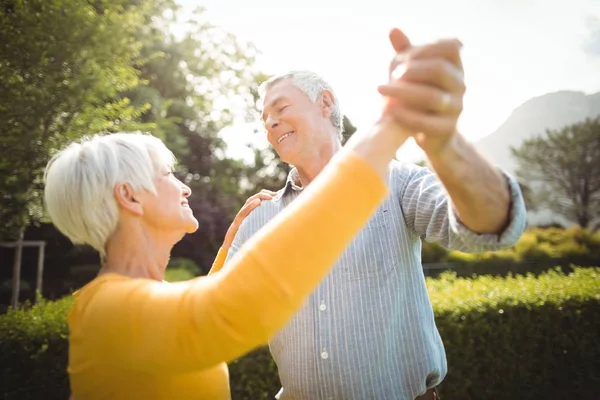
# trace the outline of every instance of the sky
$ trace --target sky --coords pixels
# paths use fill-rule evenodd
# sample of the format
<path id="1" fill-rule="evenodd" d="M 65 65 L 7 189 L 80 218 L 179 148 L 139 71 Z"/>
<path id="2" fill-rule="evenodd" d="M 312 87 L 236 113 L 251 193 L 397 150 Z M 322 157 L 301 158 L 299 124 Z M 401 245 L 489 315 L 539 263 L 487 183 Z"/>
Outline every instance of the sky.
<path id="1" fill-rule="evenodd" d="M 368 129 L 378 116 L 383 101 L 375 88 L 387 80 L 387 69 L 393 53 L 387 36 L 392 27 L 401 28 L 415 45 L 443 38 L 458 37 L 464 45 L 462 53 L 467 91 L 458 129 L 469 140 L 474 141 L 491 133 L 520 105 L 530 98 L 561 90 L 571 90 L 593 93 L 600 92 L 600 0 L 370 0 L 366 1 L 340 0 L 178 0 L 184 7 L 201 6 L 207 8 L 207 18 L 213 23 L 236 35 L 240 40 L 251 42 L 261 51 L 256 66 L 269 75 L 296 69 L 309 69 L 325 77 L 335 89 L 344 113 L 359 130 Z M 228 156 L 245 157 L 249 141 L 266 145 L 264 134 L 253 134 L 249 126 L 235 125 L 221 133 L 229 145 Z M 420 150 L 413 142 L 399 150 L 398 157 L 414 160 L 422 157 Z"/>

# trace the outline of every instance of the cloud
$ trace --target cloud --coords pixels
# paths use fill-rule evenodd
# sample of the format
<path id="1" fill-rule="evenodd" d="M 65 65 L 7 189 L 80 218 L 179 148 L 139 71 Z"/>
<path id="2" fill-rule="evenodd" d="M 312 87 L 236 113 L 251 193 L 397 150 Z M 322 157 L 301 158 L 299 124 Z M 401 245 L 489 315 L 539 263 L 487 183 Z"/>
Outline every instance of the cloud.
<path id="1" fill-rule="evenodd" d="M 590 16 L 586 19 L 586 24 L 590 33 L 584 43 L 583 50 L 588 56 L 600 58 L 600 17 Z"/>

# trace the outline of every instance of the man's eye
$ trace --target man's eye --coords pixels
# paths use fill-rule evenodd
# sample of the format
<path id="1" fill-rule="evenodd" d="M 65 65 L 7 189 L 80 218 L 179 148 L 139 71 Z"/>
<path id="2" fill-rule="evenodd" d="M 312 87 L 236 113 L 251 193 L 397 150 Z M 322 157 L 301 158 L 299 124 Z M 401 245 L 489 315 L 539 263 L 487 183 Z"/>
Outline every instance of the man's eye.
<path id="1" fill-rule="evenodd" d="M 286 105 L 284 106 L 279 109 L 279 112 L 281 112 L 290 105 Z"/>

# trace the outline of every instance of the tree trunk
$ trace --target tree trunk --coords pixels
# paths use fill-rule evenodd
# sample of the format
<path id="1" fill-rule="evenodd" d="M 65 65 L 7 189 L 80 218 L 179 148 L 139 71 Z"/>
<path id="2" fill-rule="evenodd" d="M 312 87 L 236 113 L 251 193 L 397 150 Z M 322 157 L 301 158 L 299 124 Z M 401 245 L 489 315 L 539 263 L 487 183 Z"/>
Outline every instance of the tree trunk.
<path id="1" fill-rule="evenodd" d="M 588 228 L 589 223 L 590 225 L 590 219 L 586 209 L 582 212 L 578 213 L 578 217 L 577 219 L 580 226 L 585 229 L 586 228 Z"/>

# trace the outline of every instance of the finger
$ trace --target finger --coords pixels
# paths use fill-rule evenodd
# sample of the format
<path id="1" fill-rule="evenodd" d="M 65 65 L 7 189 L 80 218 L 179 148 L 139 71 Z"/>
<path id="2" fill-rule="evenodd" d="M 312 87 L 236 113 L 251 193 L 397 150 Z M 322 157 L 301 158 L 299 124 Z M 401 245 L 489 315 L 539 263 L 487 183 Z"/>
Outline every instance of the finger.
<path id="1" fill-rule="evenodd" d="M 462 96 L 449 93 L 427 85 L 399 81 L 393 82 L 387 85 L 383 85 L 378 88 L 379 93 L 385 96 L 391 97 L 395 99 L 403 106 L 419 112 L 444 114 L 458 117 L 462 111 Z"/>
<path id="2" fill-rule="evenodd" d="M 407 55 L 408 59 L 414 60 L 432 58 L 443 58 L 455 65 L 460 71 L 464 70 L 460 53 L 463 44 L 457 39 L 444 39 L 434 43 L 421 46 L 416 46 L 409 49 Z"/>
<path id="3" fill-rule="evenodd" d="M 260 192 L 251 196 L 246 200 L 245 204 L 247 204 L 251 202 L 256 199 L 267 200 L 269 200 L 273 198 L 273 195 L 267 193 Z"/>
<path id="4" fill-rule="evenodd" d="M 456 129 L 457 118 L 452 116 L 433 114 L 426 114 L 412 110 L 408 108 L 399 106 L 388 108 L 388 112 L 392 114 L 395 121 L 410 131 L 415 132 L 421 132 L 426 136 L 443 136 L 452 135 Z"/>
<path id="5" fill-rule="evenodd" d="M 401 30 L 397 28 L 393 28 L 389 34 L 389 38 L 392 45 L 394 49 L 397 53 L 402 52 L 409 48 L 411 44 L 408 38 Z"/>
<path id="6" fill-rule="evenodd" d="M 262 192 L 255 195 L 255 198 L 258 198 L 264 200 L 269 200 L 273 198 L 274 196 L 273 194 L 269 193 L 264 193 Z"/>
<path id="7" fill-rule="evenodd" d="M 262 202 L 260 198 L 257 198 L 255 199 L 243 207 L 245 213 L 247 214 L 261 204 L 261 202 Z"/>
<path id="8" fill-rule="evenodd" d="M 269 194 L 273 196 L 277 195 L 277 192 L 272 191 L 267 189 L 262 189 L 260 193 L 265 193 Z"/>
<path id="9" fill-rule="evenodd" d="M 412 60 L 402 64 L 398 65 L 392 73 L 393 80 L 400 80 L 434 86 L 446 91 L 464 94 L 466 90 L 463 72 L 446 60 L 441 58 L 433 58 L 429 59 Z"/>
<path id="10" fill-rule="evenodd" d="M 260 205 L 261 201 L 258 197 L 246 203 L 240 210 L 234 219 L 234 223 L 239 222 L 249 215 L 249 213 L 253 210 L 259 205 Z"/>
<path id="11" fill-rule="evenodd" d="M 444 59 L 451 63 L 462 72 L 463 70 L 463 66 L 460 51 L 462 47 L 462 43 L 456 39 L 446 39 L 430 44 L 411 47 L 397 54 L 392 61 L 390 69 L 390 73 L 399 65 L 411 60 L 420 60 L 432 58 L 439 58 Z"/>

